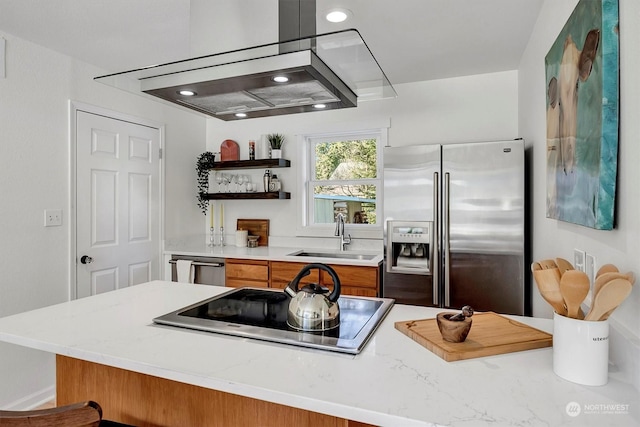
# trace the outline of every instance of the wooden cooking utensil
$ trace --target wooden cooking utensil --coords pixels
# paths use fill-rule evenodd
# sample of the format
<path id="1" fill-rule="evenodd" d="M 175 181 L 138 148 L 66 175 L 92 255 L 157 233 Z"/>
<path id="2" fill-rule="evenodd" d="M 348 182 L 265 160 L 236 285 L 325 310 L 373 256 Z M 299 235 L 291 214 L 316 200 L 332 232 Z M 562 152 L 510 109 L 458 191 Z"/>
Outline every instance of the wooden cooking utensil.
<path id="1" fill-rule="evenodd" d="M 603 264 L 598 270 L 596 274 L 596 278 L 607 272 L 619 272 L 618 268 L 615 265 L 611 264 Z"/>
<path id="2" fill-rule="evenodd" d="M 544 260 L 540 260 L 538 263 L 541 265 L 542 269 L 551 269 L 558 268 L 558 266 L 555 261 L 556 260 L 550 259 L 546 259 Z"/>
<path id="3" fill-rule="evenodd" d="M 545 269 L 533 271 L 533 275 L 540 293 L 543 298 L 551 305 L 558 314 L 565 315 L 567 312 L 562 295 L 560 291 L 560 280 L 561 278 L 559 269 L 555 268 L 553 269 Z"/>
<path id="4" fill-rule="evenodd" d="M 601 321 L 603 321 L 609 318 L 612 313 L 614 312 L 617 307 L 618 306 L 616 306 L 601 316 L 600 317 L 598 320 Z"/>
<path id="5" fill-rule="evenodd" d="M 592 307 L 588 314 L 586 315 L 584 320 L 589 321 L 595 321 L 604 320 L 604 316 L 608 316 L 613 310 L 619 306 L 630 293 L 632 289 L 632 285 L 627 279 L 616 278 L 605 283 L 600 291 L 595 297 L 593 301 Z"/>
<path id="6" fill-rule="evenodd" d="M 531 266 L 531 270 L 532 272 L 536 270 L 540 270 L 542 269 L 541 265 L 537 262 L 532 262 Z"/>
<path id="7" fill-rule="evenodd" d="M 596 277 L 593 288 L 593 296 L 597 295 L 605 284 L 610 281 L 617 278 L 624 279 L 628 279 L 627 275 L 622 273 L 616 272 L 606 272 Z"/>
<path id="8" fill-rule="evenodd" d="M 635 276 L 633 272 L 622 273 L 616 272 L 607 272 L 609 273 L 604 273 L 597 277 L 594 283 L 593 292 L 593 296 L 597 295 L 604 284 L 616 278 L 626 279 L 633 285 L 635 282 Z"/>
<path id="9" fill-rule="evenodd" d="M 635 281 L 635 276 L 633 272 L 630 271 L 626 273 L 625 272 L 626 278 L 632 284 L 630 285 L 634 285 Z"/>
<path id="10" fill-rule="evenodd" d="M 580 306 L 586 297 L 590 289 L 590 282 L 586 273 L 576 270 L 567 270 L 562 276 L 560 282 L 560 291 L 564 300 L 567 310 L 567 316 L 571 318 L 578 319 L 583 316 L 579 316 Z"/>
<path id="11" fill-rule="evenodd" d="M 634 272 L 627 272 L 626 275 L 627 281 L 628 279 L 632 286 L 633 286 L 635 282 L 635 277 L 633 273 Z M 606 320 L 612 313 L 615 309 L 616 308 L 613 308 L 606 313 L 600 317 L 600 320 Z"/>
<path id="12" fill-rule="evenodd" d="M 574 270 L 574 266 L 568 261 L 566 259 L 560 258 L 556 258 L 556 263 L 560 271 L 561 275 L 562 275 L 568 270 Z"/>

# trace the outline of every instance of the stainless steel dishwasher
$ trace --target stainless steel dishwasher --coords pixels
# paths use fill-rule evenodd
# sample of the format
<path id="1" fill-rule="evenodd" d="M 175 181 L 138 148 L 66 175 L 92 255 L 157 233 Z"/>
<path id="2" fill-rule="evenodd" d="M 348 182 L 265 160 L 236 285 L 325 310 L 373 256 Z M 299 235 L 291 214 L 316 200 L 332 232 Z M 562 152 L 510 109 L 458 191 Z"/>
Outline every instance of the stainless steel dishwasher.
<path id="1" fill-rule="evenodd" d="M 170 259 L 172 281 L 177 281 L 177 268 L 176 264 L 178 260 L 186 260 L 191 261 L 195 271 L 194 278 L 194 283 L 201 284 L 221 286 L 225 286 L 225 262 L 224 258 L 177 255 L 172 255 L 171 260 Z"/>

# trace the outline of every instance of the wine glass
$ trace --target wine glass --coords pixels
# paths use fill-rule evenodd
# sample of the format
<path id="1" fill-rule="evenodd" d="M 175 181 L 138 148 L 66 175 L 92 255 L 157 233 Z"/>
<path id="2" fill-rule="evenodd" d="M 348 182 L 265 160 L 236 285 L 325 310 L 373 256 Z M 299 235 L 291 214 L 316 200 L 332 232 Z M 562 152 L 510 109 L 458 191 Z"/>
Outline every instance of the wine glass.
<path id="1" fill-rule="evenodd" d="M 238 174 L 234 174 L 233 176 L 232 174 L 232 180 L 235 185 L 235 190 L 234 192 L 238 193 L 238 179 L 239 175 Z"/>
<path id="2" fill-rule="evenodd" d="M 223 174 L 223 182 L 225 186 L 225 192 L 230 192 L 230 188 L 229 188 L 231 180 L 230 176 L 227 174 Z"/>
<path id="3" fill-rule="evenodd" d="M 224 179 L 223 173 L 219 172 L 216 172 L 215 175 L 215 181 L 217 182 L 218 186 L 218 193 L 222 192 L 221 191 L 221 184 L 223 183 Z"/>
<path id="4" fill-rule="evenodd" d="M 243 187 L 244 183 L 246 182 L 245 180 L 246 176 L 244 175 L 238 175 L 238 184 L 240 188 L 239 190 L 240 192 L 244 192 L 246 191 Z"/>
<path id="5" fill-rule="evenodd" d="M 248 183 L 250 183 L 250 177 L 247 175 L 243 175 L 243 181 L 245 185 L 245 192 L 247 192 L 249 191 L 248 187 Z"/>
<path id="6" fill-rule="evenodd" d="M 236 192 L 242 192 L 243 179 L 242 175 L 236 175 L 235 181 L 236 183 Z"/>

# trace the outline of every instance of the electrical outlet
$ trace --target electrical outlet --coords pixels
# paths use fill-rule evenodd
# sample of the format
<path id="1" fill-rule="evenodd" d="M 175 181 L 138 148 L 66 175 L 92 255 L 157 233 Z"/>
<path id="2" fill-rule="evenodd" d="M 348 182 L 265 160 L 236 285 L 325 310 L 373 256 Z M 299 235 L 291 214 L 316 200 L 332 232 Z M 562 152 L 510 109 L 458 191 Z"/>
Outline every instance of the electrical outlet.
<path id="1" fill-rule="evenodd" d="M 44 212 L 44 227 L 58 226 L 62 226 L 62 210 L 58 209 L 46 209 Z"/>
<path id="2" fill-rule="evenodd" d="M 585 252 L 581 250 L 575 249 L 574 250 L 574 266 L 576 270 L 584 272 L 585 270 Z"/>
<path id="3" fill-rule="evenodd" d="M 589 278 L 590 282 L 593 283 L 595 276 L 596 267 L 596 263 L 595 256 L 594 256 L 590 254 L 586 254 L 585 261 L 585 272 Z"/>

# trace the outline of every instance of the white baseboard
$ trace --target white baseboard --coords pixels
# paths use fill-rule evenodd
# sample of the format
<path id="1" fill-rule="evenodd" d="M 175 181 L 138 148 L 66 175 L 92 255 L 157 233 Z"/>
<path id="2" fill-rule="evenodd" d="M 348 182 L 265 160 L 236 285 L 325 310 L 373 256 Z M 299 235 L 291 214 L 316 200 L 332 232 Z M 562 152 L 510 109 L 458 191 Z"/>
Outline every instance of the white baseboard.
<path id="1" fill-rule="evenodd" d="M 26 410 L 31 410 L 38 407 L 43 404 L 47 402 L 51 401 L 55 399 L 55 385 L 50 385 L 52 386 L 47 387 L 11 403 L 10 403 L 2 409 L 9 410 L 19 411 Z"/>

